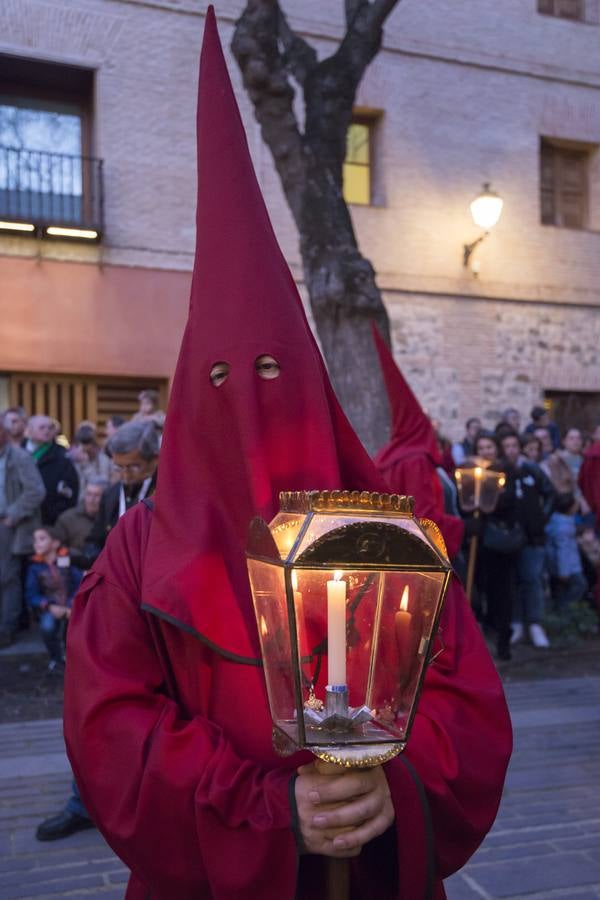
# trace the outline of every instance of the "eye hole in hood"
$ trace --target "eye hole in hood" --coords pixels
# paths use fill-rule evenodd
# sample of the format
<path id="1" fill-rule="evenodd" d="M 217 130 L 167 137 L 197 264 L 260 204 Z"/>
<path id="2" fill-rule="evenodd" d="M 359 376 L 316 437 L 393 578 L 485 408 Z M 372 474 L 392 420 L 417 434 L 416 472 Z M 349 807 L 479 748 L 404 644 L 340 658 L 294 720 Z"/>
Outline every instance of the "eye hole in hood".
<path id="1" fill-rule="evenodd" d="M 255 359 L 255 368 L 259 377 L 265 380 L 272 380 L 279 377 L 281 369 L 280 365 L 274 357 L 268 354 L 263 354 Z"/>
<path id="2" fill-rule="evenodd" d="M 213 386 L 218 387 L 222 385 L 227 379 L 231 368 L 228 362 L 217 362 L 212 367 L 210 373 L 210 380 Z"/>

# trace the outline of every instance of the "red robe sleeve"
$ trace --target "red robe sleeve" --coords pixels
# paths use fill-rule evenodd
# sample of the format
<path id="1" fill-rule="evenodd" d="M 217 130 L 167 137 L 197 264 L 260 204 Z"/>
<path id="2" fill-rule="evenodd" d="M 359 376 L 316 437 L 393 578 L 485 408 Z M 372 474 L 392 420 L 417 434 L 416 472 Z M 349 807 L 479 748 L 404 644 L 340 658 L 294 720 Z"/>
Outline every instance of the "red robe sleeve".
<path id="1" fill-rule="evenodd" d="M 500 680 L 482 636 L 459 583 L 455 579 L 449 586 L 439 639 L 435 642 L 444 649 L 430 666 L 405 755 L 414 768 L 424 788 L 430 812 L 434 841 L 435 866 L 438 877 L 445 878 L 464 865 L 477 848 L 492 825 L 499 805 L 506 772 L 512 749 L 512 732 L 509 714 Z M 388 766 L 390 783 L 394 794 L 394 768 L 400 764 L 393 761 Z M 398 795 L 393 800 L 401 818 L 401 801 Z"/>
<path id="2" fill-rule="evenodd" d="M 580 470 L 578 482 L 584 496 L 595 515 L 598 527 L 600 527 L 600 443 L 591 446 L 598 449 L 597 454 L 586 454 Z"/>
<path id="3" fill-rule="evenodd" d="M 84 582 L 69 624 L 68 665 L 65 699 L 65 735 L 69 757 L 85 805 L 109 844 L 132 871 L 141 890 L 130 889 L 127 897 L 146 897 L 149 889 L 153 900 L 255 900 L 293 900 L 296 881 L 297 857 L 288 796 L 290 773 L 284 769 L 267 771 L 238 755 L 219 727 L 199 715 L 185 721 L 176 704 L 163 693 L 163 677 L 144 616 L 131 596 L 104 576 L 92 572 Z"/>
<path id="4" fill-rule="evenodd" d="M 391 490 L 406 495 L 412 495 L 415 499 L 415 515 L 420 518 L 429 518 L 438 524 L 444 538 L 450 559 L 454 558 L 460 550 L 464 534 L 464 520 L 444 512 L 443 492 L 434 464 L 423 452 L 400 459 L 385 473 Z"/>

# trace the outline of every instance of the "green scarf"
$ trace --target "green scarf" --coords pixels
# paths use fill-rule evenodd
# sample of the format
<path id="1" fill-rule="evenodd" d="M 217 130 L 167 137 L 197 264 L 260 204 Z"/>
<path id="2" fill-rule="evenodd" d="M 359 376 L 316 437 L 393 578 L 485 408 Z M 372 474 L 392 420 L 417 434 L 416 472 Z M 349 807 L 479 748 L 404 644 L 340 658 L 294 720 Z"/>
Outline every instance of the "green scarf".
<path id="1" fill-rule="evenodd" d="M 51 442 L 46 442 L 41 444 L 33 451 L 32 455 L 38 462 L 51 447 Z"/>

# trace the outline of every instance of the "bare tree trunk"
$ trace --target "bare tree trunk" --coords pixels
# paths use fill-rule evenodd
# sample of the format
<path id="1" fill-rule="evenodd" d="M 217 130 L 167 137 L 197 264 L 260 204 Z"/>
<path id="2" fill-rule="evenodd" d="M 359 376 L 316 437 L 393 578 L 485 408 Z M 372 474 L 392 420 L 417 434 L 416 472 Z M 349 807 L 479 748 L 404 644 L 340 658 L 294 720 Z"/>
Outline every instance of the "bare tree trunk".
<path id="1" fill-rule="evenodd" d="M 264 138 L 270 149 L 300 235 L 300 246 L 304 275 L 317 328 L 334 387 L 345 410 L 368 450 L 372 453 L 388 440 L 389 411 L 371 331 L 371 320 L 375 320 L 384 336 L 389 340 L 389 324 L 371 263 L 360 254 L 348 208 L 343 198 L 342 174 L 346 143 L 357 88 L 365 70 L 380 48 L 383 22 L 400 0 L 345 0 L 347 31 L 334 55 L 319 62 L 313 47 L 292 32 L 276 0 L 249 0 L 234 32 L 232 47 Z M 301 133 L 293 108 L 294 91 L 292 78 L 302 87 L 305 105 L 305 127 Z"/>

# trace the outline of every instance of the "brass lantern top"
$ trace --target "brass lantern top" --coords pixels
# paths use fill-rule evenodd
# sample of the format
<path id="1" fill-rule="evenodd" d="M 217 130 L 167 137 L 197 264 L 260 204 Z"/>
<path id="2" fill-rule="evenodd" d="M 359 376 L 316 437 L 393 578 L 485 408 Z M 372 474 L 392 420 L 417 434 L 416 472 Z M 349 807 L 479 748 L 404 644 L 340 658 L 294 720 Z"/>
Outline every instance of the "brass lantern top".
<path id="1" fill-rule="evenodd" d="M 414 500 L 412 496 L 364 491 L 330 490 L 314 490 L 297 492 L 281 492 L 279 496 L 281 512 L 287 512 L 306 513 L 310 511 L 317 512 L 325 512 L 342 511 L 363 513 L 368 512 L 389 512 L 402 513 L 409 516 L 414 514 Z"/>

